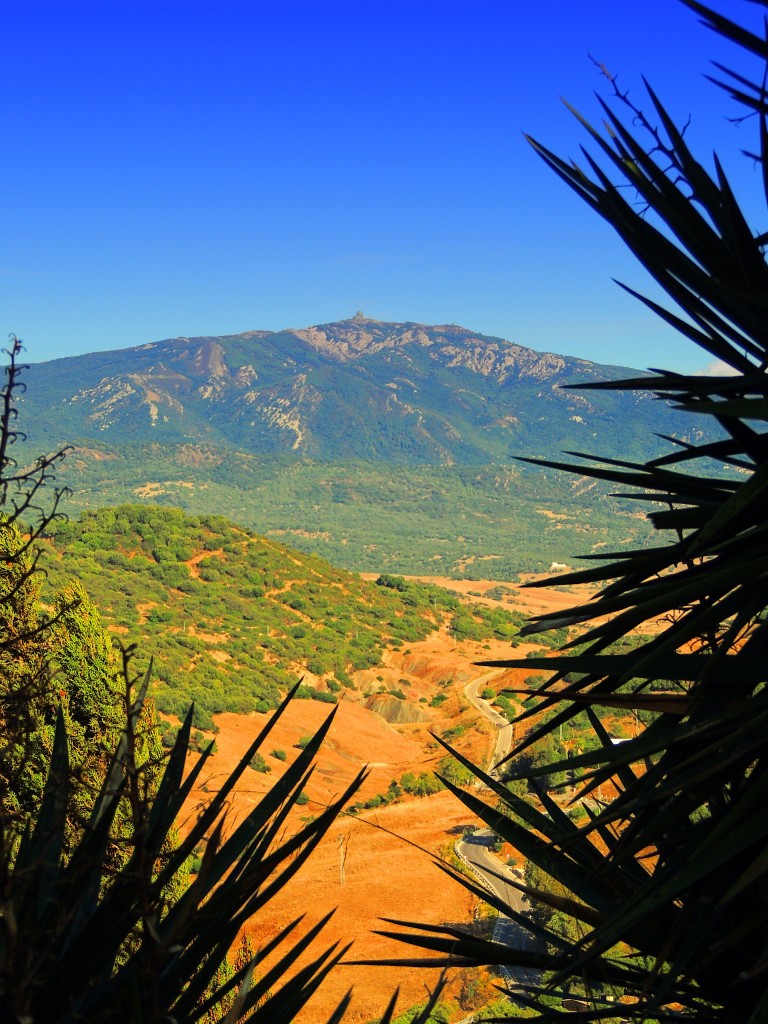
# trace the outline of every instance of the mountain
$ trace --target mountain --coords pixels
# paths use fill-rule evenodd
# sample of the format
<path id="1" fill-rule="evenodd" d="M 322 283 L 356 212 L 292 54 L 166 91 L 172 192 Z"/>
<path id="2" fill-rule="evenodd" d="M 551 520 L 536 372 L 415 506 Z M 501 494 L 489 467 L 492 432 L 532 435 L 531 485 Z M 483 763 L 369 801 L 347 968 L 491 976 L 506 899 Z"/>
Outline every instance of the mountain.
<path id="1" fill-rule="evenodd" d="M 513 455 L 556 455 L 566 448 L 593 448 L 613 455 L 646 445 L 659 424 L 660 408 L 648 392 L 631 395 L 565 391 L 563 384 L 614 379 L 635 372 L 534 350 L 454 325 L 433 326 L 379 322 L 359 314 L 350 320 L 276 333 L 260 330 L 222 337 L 175 338 L 118 351 L 77 356 L 30 366 L 21 414 L 30 442 L 41 447 L 74 442 L 204 444 L 245 452 L 326 461 L 352 460 L 436 465 L 481 464 L 506 460 Z M 679 435 L 690 429 L 690 420 L 666 409 L 664 432 Z"/>
<path id="2" fill-rule="evenodd" d="M 514 455 L 557 457 L 566 449 L 620 457 L 643 457 L 662 446 L 655 433 L 691 438 L 692 419 L 655 400 L 651 393 L 570 392 L 562 384 L 635 376 L 639 372 L 534 350 L 457 326 L 384 323 L 358 315 L 348 320 L 296 330 L 254 331 L 219 337 L 176 338 L 118 351 L 89 354 L 32 365 L 26 372 L 27 389 L 19 403 L 19 426 L 29 439 L 14 450 L 20 460 L 69 444 L 75 446 L 56 475 L 72 492 L 65 507 L 69 512 L 137 501 L 175 506 L 196 514 L 220 513 L 249 528 L 358 571 L 511 579 L 516 572 L 545 570 L 553 561 L 569 563 L 576 553 L 596 554 L 646 543 L 650 533 L 636 502 L 616 499 L 593 481 L 520 464 Z"/>

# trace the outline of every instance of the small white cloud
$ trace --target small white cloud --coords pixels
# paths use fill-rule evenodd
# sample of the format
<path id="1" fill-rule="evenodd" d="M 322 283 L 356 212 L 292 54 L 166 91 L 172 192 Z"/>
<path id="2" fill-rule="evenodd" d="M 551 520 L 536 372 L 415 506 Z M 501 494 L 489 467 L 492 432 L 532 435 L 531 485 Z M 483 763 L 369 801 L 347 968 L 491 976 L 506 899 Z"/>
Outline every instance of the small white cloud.
<path id="1" fill-rule="evenodd" d="M 738 371 L 728 364 L 721 360 L 714 360 L 708 364 L 702 369 L 696 370 L 696 375 L 705 376 L 733 376 L 738 375 Z"/>

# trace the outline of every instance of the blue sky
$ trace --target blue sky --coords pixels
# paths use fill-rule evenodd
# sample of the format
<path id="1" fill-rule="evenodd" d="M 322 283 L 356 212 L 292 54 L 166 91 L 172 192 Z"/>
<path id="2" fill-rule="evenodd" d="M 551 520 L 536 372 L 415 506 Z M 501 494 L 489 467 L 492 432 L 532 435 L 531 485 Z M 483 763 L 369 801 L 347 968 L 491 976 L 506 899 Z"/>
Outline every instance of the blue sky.
<path id="1" fill-rule="evenodd" d="M 537 348 L 626 365 L 697 369 L 708 357 L 678 338 L 611 282 L 612 276 L 649 291 L 648 280 L 612 234 L 548 171 L 522 138 L 526 131 L 563 155 L 576 155 L 584 136 L 557 98 L 563 95 L 588 116 L 597 116 L 593 91 L 604 89 L 589 53 L 607 65 L 640 103 L 644 73 L 678 119 L 693 118 L 689 136 L 702 158 L 717 147 L 748 206 L 759 211 L 760 177 L 737 150 L 752 144 L 753 126 L 728 124 L 729 100 L 702 78 L 712 57 L 731 62 L 732 53 L 676 0 L 554 2 L 511 0 L 296 0 L 279 4 L 262 0 L 97 0 L 39 0 L 3 11 L 5 70 L 0 109 L 3 141 L 0 331 L 23 337 L 30 361 L 139 344 L 168 337 L 304 326 L 353 316 L 357 309 L 380 320 L 455 323 Z M 725 9 L 754 23 L 757 7 L 732 0 Z"/>

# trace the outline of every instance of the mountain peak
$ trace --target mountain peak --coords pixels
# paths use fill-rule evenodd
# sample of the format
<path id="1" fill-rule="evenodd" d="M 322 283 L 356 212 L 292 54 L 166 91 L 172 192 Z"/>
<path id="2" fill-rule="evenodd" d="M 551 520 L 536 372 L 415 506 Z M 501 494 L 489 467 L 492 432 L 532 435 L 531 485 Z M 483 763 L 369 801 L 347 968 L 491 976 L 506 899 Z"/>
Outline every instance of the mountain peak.
<path id="1" fill-rule="evenodd" d="M 262 454 L 288 454 L 317 459 L 354 459 L 451 464 L 503 461 L 519 451 L 550 456 L 564 447 L 578 448 L 578 435 L 602 433 L 617 403 L 613 397 L 563 391 L 561 385 L 577 380 L 605 380 L 618 375 L 617 370 L 551 353 L 540 353 L 502 338 L 489 336 L 453 324 L 433 325 L 379 321 L 358 312 L 346 320 L 275 332 L 251 330 L 237 335 L 177 338 L 116 352 L 74 357 L 65 371 L 61 363 L 41 364 L 29 373 L 30 390 L 24 399 L 27 430 L 34 436 L 87 442 L 109 437 L 145 442 L 216 444 Z M 638 419 L 637 397 L 632 398 L 632 417 Z"/>
<path id="2" fill-rule="evenodd" d="M 389 322 L 372 319 L 358 312 L 355 316 L 344 320 L 297 329 L 288 332 L 327 357 L 343 361 L 372 355 L 386 349 L 400 349 L 406 346 L 412 346 L 430 348 L 436 345 L 455 344 L 472 344 L 483 348 L 494 347 L 497 352 L 499 347 L 517 353 L 525 352 L 534 355 L 532 351 L 500 338 L 489 338 L 471 330 L 454 324 L 433 326 L 417 322 Z"/>

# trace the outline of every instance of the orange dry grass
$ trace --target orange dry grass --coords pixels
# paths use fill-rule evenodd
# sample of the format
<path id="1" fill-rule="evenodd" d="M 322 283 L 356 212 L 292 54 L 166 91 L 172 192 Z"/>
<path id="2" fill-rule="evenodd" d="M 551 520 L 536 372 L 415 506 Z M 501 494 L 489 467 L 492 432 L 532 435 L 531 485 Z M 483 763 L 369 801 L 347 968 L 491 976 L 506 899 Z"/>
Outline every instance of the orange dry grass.
<path id="1" fill-rule="evenodd" d="M 443 792 L 425 799 L 412 798 L 356 817 L 342 817 L 295 878 L 246 927 L 257 948 L 296 917 L 306 915 L 296 933 L 302 934 L 335 907 L 321 945 L 354 943 L 347 959 L 375 959 L 412 956 L 408 947 L 372 934 L 384 917 L 439 923 L 470 924 L 475 901 L 460 884 L 434 865 L 434 858 L 449 856 L 461 825 L 478 824 L 451 794 Z M 385 792 L 392 778 L 433 769 L 445 752 L 430 736 L 460 722 L 471 727 L 455 741 L 458 748 L 477 763 L 486 764 L 495 744 L 495 730 L 468 704 L 463 691 L 467 683 L 486 673 L 472 662 L 510 657 L 512 652 L 506 643 L 459 644 L 443 630 L 402 650 L 386 652 L 383 665 L 356 675 L 360 689 L 401 688 L 421 709 L 438 692 L 449 694 L 440 709 L 430 709 L 431 722 L 394 727 L 361 705 L 362 693 L 345 691 L 329 736 L 320 753 L 317 768 L 306 789 L 310 802 L 295 812 L 294 825 L 300 827 L 300 815 L 317 812 L 342 791 L 364 763 L 371 768 L 356 800 Z M 395 988 L 399 986 L 398 1012 L 424 1000 L 426 989 L 435 985 L 439 973 L 433 969 L 342 966 L 333 972 L 298 1019 L 303 1024 L 324 1022 L 347 990 L 353 988 L 352 1005 L 346 1019 L 352 1024 L 380 1016 Z M 329 713 L 329 706 L 310 701 L 293 701 L 260 751 L 272 769 L 268 775 L 249 770 L 231 800 L 230 827 L 254 805 L 298 753 L 295 745 L 301 736 L 312 734 Z M 265 717 L 224 714 L 215 718 L 220 730 L 210 772 L 187 806 L 190 816 L 234 767 L 265 722 Z M 574 604 L 574 595 L 537 592 L 520 600 L 531 612 Z M 437 581 L 461 591 L 490 589 L 496 583 Z M 520 685 L 525 672 L 505 673 L 510 685 Z M 275 749 L 287 751 L 286 763 L 270 755 Z M 527 647 L 521 644 L 514 653 L 519 656 Z"/>

